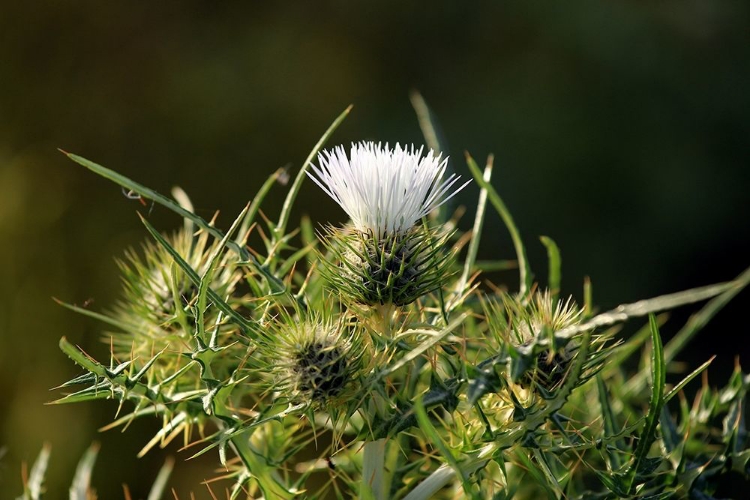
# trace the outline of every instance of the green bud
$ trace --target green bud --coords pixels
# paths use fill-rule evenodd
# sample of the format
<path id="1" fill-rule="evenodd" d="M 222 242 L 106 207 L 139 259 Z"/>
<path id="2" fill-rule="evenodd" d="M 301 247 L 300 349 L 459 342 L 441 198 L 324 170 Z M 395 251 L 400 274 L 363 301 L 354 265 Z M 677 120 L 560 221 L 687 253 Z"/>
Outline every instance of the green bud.
<path id="1" fill-rule="evenodd" d="M 268 326 L 268 330 L 258 347 L 257 359 L 262 360 L 259 369 L 270 376 L 271 389 L 294 402 L 311 401 L 314 405 L 329 408 L 349 403 L 361 389 L 365 365 L 366 346 L 351 326 L 313 319 L 287 318 Z"/>
<path id="2" fill-rule="evenodd" d="M 440 288 L 449 275 L 450 255 L 441 250 L 450 235 L 446 234 L 439 235 L 419 225 L 404 233 L 397 233 L 385 236 L 379 236 L 371 232 L 365 233 L 349 227 L 341 230 L 329 229 L 325 243 L 335 259 L 327 261 L 323 271 L 331 286 L 342 295 L 362 304 L 373 305 L 393 304 L 397 306 L 407 305 L 419 298 Z"/>
<path id="3" fill-rule="evenodd" d="M 110 332 L 113 354 L 120 360 L 137 359 L 146 360 L 162 349 L 167 349 L 157 362 L 157 368 L 162 368 L 164 377 L 183 364 L 179 354 L 192 344 L 196 329 L 195 307 L 198 290 L 164 247 L 150 241 L 143 245 L 142 255 L 132 250 L 128 251 L 124 260 L 117 261 L 122 273 L 124 287 L 122 299 L 115 306 L 111 316 L 123 327 L 120 331 Z M 199 275 L 204 272 L 217 245 L 207 233 L 194 234 L 183 229 L 167 238 L 168 242 Z M 230 296 L 241 276 L 241 272 L 236 267 L 236 257 L 226 251 L 213 278 L 212 289 L 223 296 Z M 232 324 L 222 326 L 220 344 L 230 345 L 238 331 Z M 204 316 L 204 326 L 207 330 L 216 324 L 218 311 L 209 307 Z"/>

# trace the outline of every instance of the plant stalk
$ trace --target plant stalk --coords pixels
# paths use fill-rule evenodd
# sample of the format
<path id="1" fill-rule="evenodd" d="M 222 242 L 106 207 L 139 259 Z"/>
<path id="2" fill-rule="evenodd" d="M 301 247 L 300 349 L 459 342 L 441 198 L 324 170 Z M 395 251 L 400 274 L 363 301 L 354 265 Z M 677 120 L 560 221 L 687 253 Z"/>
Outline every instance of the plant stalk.
<path id="1" fill-rule="evenodd" d="M 360 499 L 372 498 L 375 500 L 386 500 L 387 486 L 384 481 L 385 471 L 385 459 L 386 439 L 382 438 L 374 441 L 369 441 L 364 444 L 362 487 L 360 494 Z M 365 494 L 370 492 L 370 496 Z"/>

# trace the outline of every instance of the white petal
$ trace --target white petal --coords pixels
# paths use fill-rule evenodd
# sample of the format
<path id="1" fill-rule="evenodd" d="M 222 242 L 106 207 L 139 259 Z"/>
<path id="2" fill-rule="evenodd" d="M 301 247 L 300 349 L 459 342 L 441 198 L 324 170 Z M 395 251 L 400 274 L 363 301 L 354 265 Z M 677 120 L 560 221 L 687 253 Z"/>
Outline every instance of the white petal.
<path id="1" fill-rule="evenodd" d="M 469 183 L 454 188 L 460 177 L 453 174 L 443 180 L 447 165 L 447 158 L 442 159 L 441 155 L 435 156 L 432 150 L 423 156 L 423 146 L 416 150 L 413 145 L 407 150 L 398 144 L 393 149 L 375 142 L 361 142 L 352 144 L 348 158 L 342 145 L 318 154 L 318 166 L 312 164 L 308 174 L 317 185 L 340 205 L 349 216 L 357 229 L 364 232 L 372 231 L 381 235 L 405 232 L 424 216 L 444 203 Z"/>

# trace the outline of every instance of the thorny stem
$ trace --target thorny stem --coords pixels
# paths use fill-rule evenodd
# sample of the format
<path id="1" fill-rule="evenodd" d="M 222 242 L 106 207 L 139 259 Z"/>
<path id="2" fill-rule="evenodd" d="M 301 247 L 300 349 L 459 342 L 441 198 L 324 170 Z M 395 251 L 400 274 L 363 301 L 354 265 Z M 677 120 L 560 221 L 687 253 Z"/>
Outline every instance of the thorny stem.
<path id="1" fill-rule="evenodd" d="M 365 442 L 363 449 L 363 464 L 362 485 L 360 493 L 360 499 L 367 498 L 366 493 L 370 493 L 375 500 L 385 500 L 390 488 L 389 481 L 385 481 L 386 438 Z M 377 308 L 381 327 L 380 335 L 385 339 L 390 339 L 392 335 L 391 321 L 394 309 L 393 304 L 385 304 Z M 374 394 L 375 410 L 382 415 L 384 413 L 383 402 Z"/>
<path id="2" fill-rule="evenodd" d="M 380 316 L 381 327 L 381 331 L 380 333 L 383 338 L 387 339 L 391 338 L 392 334 L 392 327 L 391 322 L 393 314 L 394 308 L 393 304 L 388 303 L 390 304 L 380 305 L 377 310 Z"/>
<path id="3" fill-rule="evenodd" d="M 243 464 L 245 469 L 257 482 L 265 498 L 270 499 L 291 499 L 295 496 L 285 488 L 271 475 L 267 464 L 262 463 L 258 456 L 250 447 L 247 436 L 240 435 L 231 440 L 232 446 Z"/>

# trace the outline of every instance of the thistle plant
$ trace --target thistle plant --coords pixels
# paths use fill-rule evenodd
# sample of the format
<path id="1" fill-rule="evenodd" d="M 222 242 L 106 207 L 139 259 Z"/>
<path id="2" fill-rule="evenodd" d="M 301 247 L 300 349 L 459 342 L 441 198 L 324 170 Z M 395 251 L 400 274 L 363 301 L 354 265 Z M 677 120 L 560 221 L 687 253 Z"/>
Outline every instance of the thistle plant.
<path id="1" fill-rule="evenodd" d="M 467 186 L 439 153 L 368 143 L 319 152 L 350 110 L 338 117 L 314 148 L 289 189 L 277 221 L 256 219 L 265 197 L 277 186 L 275 173 L 226 231 L 196 215 L 181 192 L 171 199 L 98 164 L 69 153 L 70 159 L 182 217 L 184 229 L 166 237 L 141 217 L 151 239 L 140 257 L 131 251 L 121 267 L 124 277 L 123 299 L 109 315 L 68 304 L 70 308 L 106 323 L 112 351 L 109 361 L 97 362 L 62 338 L 60 347 L 84 372 L 61 386 L 67 393 L 57 403 L 116 398 L 122 409 L 112 428 L 139 418 L 159 418 L 164 424 L 142 453 L 182 436 L 186 457 L 215 452 L 230 498 L 493 499 L 580 498 L 723 498 L 736 494 L 731 485 L 750 485 L 750 452 L 745 424 L 745 397 L 750 379 L 738 366 L 726 389 L 700 388 L 692 405 L 682 391 L 706 370 L 711 360 L 685 375 L 674 385 L 666 383 L 665 371 L 699 329 L 750 281 L 750 269 L 733 281 L 657 297 L 596 314 L 590 284 L 584 286 L 583 301 L 560 296 L 561 253 L 551 238 L 541 238 L 549 256 L 547 283 L 535 282 L 520 231 L 492 183 L 493 157 L 482 170 L 468 154 L 466 163 L 479 190 L 473 229 L 467 233 L 439 207 Z M 512 236 L 521 286 L 512 292 L 480 280 L 483 268 L 508 268 L 508 261 L 477 262 L 483 224 L 492 205 Z M 317 225 L 303 217 L 299 229 L 288 230 L 292 205 L 308 177 L 343 208 L 352 221 L 342 227 Z M 659 330 L 669 308 L 708 301 L 671 341 L 663 345 Z M 621 322 L 640 322 L 640 331 L 626 338 L 617 335 Z M 246 245 L 251 230 L 262 236 L 262 248 Z M 629 361 L 640 354 L 646 361 L 636 370 Z"/>

